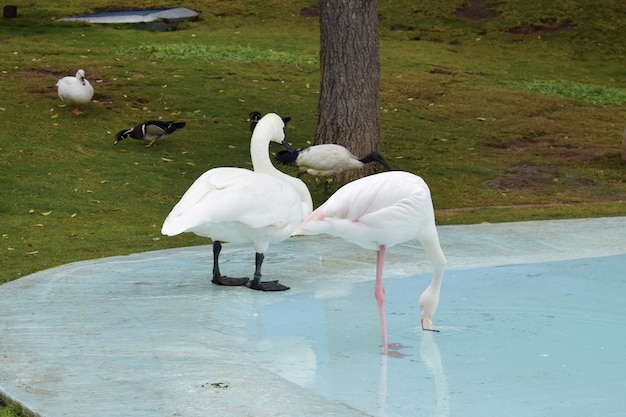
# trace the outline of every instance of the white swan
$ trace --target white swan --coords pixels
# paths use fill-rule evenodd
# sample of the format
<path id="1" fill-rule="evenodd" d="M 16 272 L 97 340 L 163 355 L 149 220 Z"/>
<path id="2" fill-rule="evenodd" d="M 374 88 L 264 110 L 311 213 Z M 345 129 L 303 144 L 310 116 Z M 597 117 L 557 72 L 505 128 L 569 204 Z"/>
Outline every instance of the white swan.
<path id="1" fill-rule="evenodd" d="M 225 167 L 212 169 L 206 172 L 195 181 L 168 215 L 162 227 L 162 234 L 171 236 L 190 231 L 201 236 L 210 237 L 213 241 L 214 264 L 212 282 L 222 285 L 246 285 L 253 289 L 269 291 L 276 291 L 289 289 L 276 281 L 261 282 L 261 268 L 265 253 L 270 244 L 285 240 L 312 210 L 312 200 L 306 185 L 300 180 L 280 172 L 271 163 L 268 149 L 270 142 L 282 143 L 286 147 L 291 147 L 285 138 L 283 121 L 277 114 L 269 113 L 259 121 L 252 135 L 250 149 L 254 172 L 246 169 Z M 222 276 L 219 269 L 219 256 L 222 241 L 236 243 L 253 243 L 256 251 L 256 267 L 253 280 Z"/>
<path id="2" fill-rule="evenodd" d="M 79 106 L 90 102 L 94 94 L 94 89 L 85 77 L 85 73 L 83 69 L 79 69 L 74 77 L 68 76 L 61 78 L 56 85 L 58 88 L 58 95 L 62 101 L 71 105 L 75 106 L 73 113 L 77 115 L 83 113 L 79 111 Z"/>
<path id="3" fill-rule="evenodd" d="M 433 266 L 434 272 L 431 283 L 421 295 L 419 301 L 422 329 L 433 330 L 432 319 L 438 306 L 443 275 L 447 261 L 440 246 L 429 188 L 423 179 L 410 173 L 401 171 L 390 171 L 369 176 L 347 184 L 341 188 L 316 210 L 294 231 L 294 235 L 303 235 L 328 234 L 339 237 L 367 249 L 377 250 L 377 259 L 375 297 L 378 303 L 382 333 L 384 354 L 388 352 L 386 321 L 384 309 L 384 290 L 382 281 L 384 259 L 387 248 L 414 239 L 418 240 Z"/>

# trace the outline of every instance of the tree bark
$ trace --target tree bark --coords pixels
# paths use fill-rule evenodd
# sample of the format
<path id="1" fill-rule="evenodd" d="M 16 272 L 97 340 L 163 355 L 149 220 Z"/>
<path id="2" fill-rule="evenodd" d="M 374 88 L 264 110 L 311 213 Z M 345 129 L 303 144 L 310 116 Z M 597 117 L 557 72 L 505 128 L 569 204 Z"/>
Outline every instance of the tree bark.
<path id="1" fill-rule="evenodd" d="M 320 22 L 320 60 L 321 82 L 318 109 L 318 120 L 314 144 L 335 143 L 344 146 L 359 158 L 379 149 L 380 135 L 380 69 L 377 0 L 319 0 Z M 366 165 L 363 169 L 342 174 L 338 180 L 343 181 L 350 181 L 378 171 L 378 167 L 374 163 Z"/>

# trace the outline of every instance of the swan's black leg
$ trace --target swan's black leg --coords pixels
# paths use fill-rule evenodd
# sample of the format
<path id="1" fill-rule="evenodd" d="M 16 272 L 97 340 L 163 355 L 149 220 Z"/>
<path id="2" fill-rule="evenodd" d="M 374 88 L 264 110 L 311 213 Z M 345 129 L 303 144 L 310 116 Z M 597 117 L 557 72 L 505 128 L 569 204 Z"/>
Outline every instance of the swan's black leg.
<path id="1" fill-rule="evenodd" d="M 256 290 L 267 291 L 281 291 L 288 290 L 291 288 L 281 284 L 277 281 L 269 281 L 261 282 L 261 269 L 264 258 L 264 255 L 261 253 L 256 253 L 255 266 L 255 270 L 254 279 L 246 284 L 249 288 Z"/>
<path id="2" fill-rule="evenodd" d="M 240 286 L 245 285 L 249 282 L 249 278 L 233 278 L 221 275 L 219 268 L 219 255 L 222 247 L 220 241 L 213 241 L 213 276 L 212 281 L 214 284 L 228 286 Z"/>

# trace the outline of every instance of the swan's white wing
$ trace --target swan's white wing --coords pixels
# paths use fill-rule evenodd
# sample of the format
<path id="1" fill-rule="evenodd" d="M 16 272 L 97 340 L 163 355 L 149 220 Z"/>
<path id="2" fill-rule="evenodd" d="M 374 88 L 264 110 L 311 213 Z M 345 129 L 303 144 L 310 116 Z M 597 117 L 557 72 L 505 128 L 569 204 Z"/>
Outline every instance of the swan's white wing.
<path id="1" fill-rule="evenodd" d="M 218 168 L 206 172 L 193 183 L 165 220 L 162 230 L 162 234 L 173 235 L 188 231 L 192 231 L 202 235 L 211 236 L 213 230 L 240 235 L 237 228 L 253 229 L 290 227 L 290 232 L 302 218 L 301 200 L 296 191 L 286 183 L 269 175 L 256 173 L 245 169 L 233 168 Z"/>

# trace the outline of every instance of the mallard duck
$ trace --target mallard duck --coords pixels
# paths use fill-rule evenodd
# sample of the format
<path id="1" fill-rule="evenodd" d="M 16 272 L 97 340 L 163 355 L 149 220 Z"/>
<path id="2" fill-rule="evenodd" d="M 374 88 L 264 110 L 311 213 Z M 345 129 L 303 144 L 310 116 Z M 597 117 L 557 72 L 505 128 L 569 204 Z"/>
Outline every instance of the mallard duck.
<path id="1" fill-rule="evenodd" d="M 277 281 L 261 282 L 261 268 L 265 254 L 270 245 L 287 239 L 293 231 L 312 210 L 312 200 L 306 185 L 300 180 L 279 171 L 272 165 L 269 154 L 269 143 L 275 142 L 291 148 L 285 137 L 283 120 L 276 114 L 270 112 L 259 121 L 252 135 L 250 149 L 253 171 L 241 168 L 223 167 L 211 169 L 198 178 L 185 193 L 166 218 L 161 229 L 162 234 L 171 236 L 186 232 L 191 232 L 213 239 L 213 271 L 212 280 L 214 284 L 231 286 L 244 285 L 256 290 L 279 291 L 290 289 Z M 256 251 L 254 276 L 252 280 L 245 278 L 233 278 L 221 275 L 219 264 L 219 256 L 222 246 L 221 242 L 252 243 Z"/>
<path id="2" fill-rule="evenodd" d="M 140 140 L 149 141 L 149 143 L 144 147 L 148 148 L 154 145 L 156 141 L 164 138 L 175 131 L 184 128 L 187 124 L 183 122 L 150 120 L 142 123 L 132 128 L 122 130 L 116 134 L 114 144 L 115 145 L 121 141 L 129 137 Z"/>
<path id="3" fill-rule="evenodd" d="M 306 218 L 300 226 L 294 231 L 292 235 L 306 235 L 327 234 L 340 237 L 365 249 L 377 250 L 375 294 L 379 309 L 384 353 L 388 353 L 387 332 L 384 305 L 385 298 L 383 284 L 383 267 L 386 250 L 398 244 L 417 239 L 421 244 L 426 256 L 432 264 L 434 271 L 431 283 L 421 295 L 419 301 L 422 329 L 433 331 L 432 319 L 439 303 L 441 285 L 447 260 L 441 248 L 435 223 L 434 211 L 429 188 L 422 178 L 404 171 L 391 171 L 368 176 L 346 184 L 336 192 L 322 205 Z"/>
<path id="4" fill-rule="evenodd" d="M 73 113 L 77 115 L 83 113 L 79 110 L 79 106 L 90 102 L 94 94 L 94 89 L 85 77 L 85 73 L 83 69 L 79 69 L 75 76 L 67 76 L 60 79 L 56 85 L 58 89 L 58 95 L 63 102 L 75 106 Z"/>

